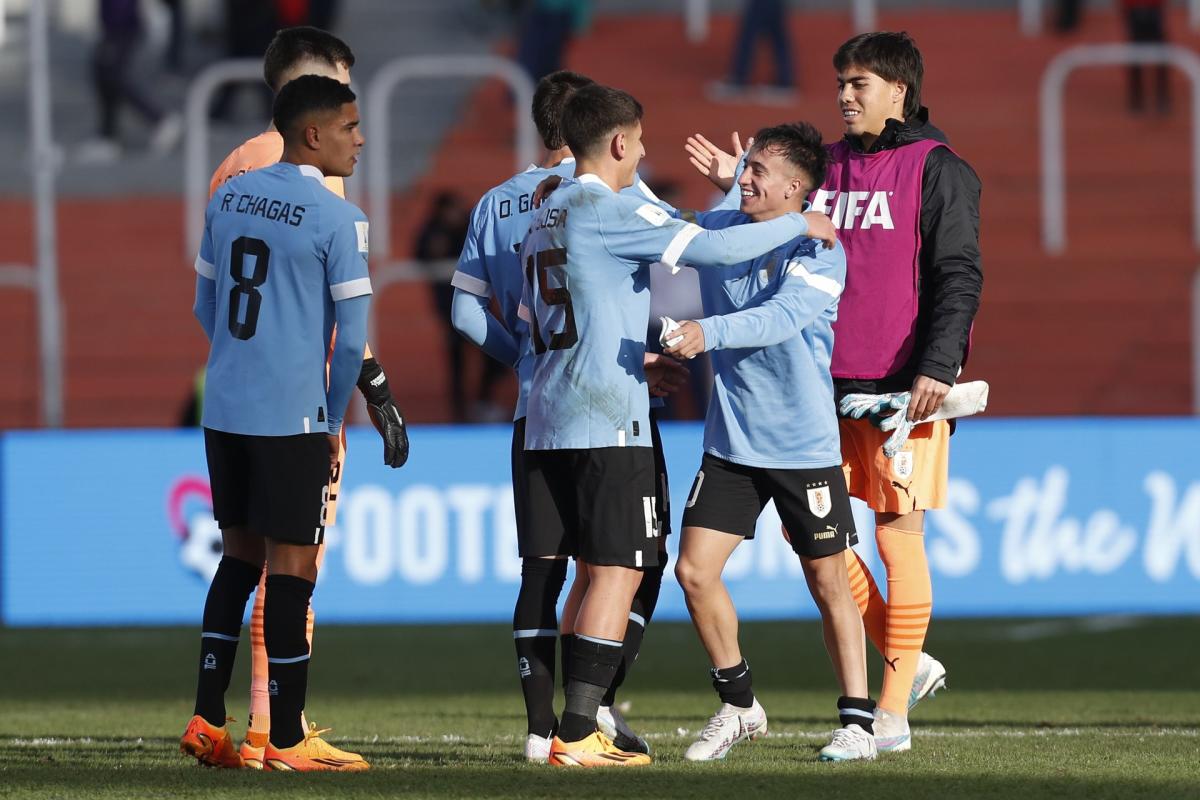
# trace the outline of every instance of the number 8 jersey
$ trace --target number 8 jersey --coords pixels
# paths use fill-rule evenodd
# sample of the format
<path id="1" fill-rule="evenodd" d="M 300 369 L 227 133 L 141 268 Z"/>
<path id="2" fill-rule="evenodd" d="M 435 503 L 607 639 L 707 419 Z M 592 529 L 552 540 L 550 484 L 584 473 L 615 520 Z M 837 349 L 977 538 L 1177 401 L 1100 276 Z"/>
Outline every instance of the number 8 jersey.
<path id="1" fill-rule="evenodd" d="M 311 166 L 280 163 L 238 176 L 219 188 L 210 201 L 196 271 L 215 282 L 216 320 L 208 362 L 202 426 L 236 434 L 275 436 L 329 432 L 326 363 L 335 318 L 334 302 L 372 293 L 367 264 L 368 226 L 364 212 L 326 189 L 322 172 Z"/>
<path id="2" fill-rule="evenodd" d="M 519 252 L 525 277 L 520 314 L 529 324 L 535 366 L 527 411 L 526 450 L 580 449 L 625 446 L 652 446 L 648 420 L 649 401 L 643 365 L 650 304 L 649 263 L 660 260 L 672 266 L 699 230 L 641 198 L 615 193 L 595 175 L 585 174 L 555 190 L 538 211 Z"/>

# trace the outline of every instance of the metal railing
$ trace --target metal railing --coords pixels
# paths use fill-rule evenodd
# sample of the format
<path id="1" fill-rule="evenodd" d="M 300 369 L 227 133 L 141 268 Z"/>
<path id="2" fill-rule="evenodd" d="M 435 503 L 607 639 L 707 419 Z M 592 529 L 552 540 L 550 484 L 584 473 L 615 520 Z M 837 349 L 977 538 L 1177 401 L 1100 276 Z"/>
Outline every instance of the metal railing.
<path id="1" fill-rule="evenodd" d="M 29 41 L 29 123 L 34 209 L 36 268 L 10 267 L 4 270 L 4 285 L 28 288 L 36 293 L 38 314 L 39 356 L 41 378 L 42 424 L 48 427 L 61 427 L 64 418 L 63 381 L 63 324 L 58 282 L 55 182 L 59 158 L 53 138 L 51 110 L 51 84 L 49 70 L 49 13 L 45 3 L 33 2 L 28 9 Z"/>
<path id="2" fill-rule="evenodd" d="M 398 284 L 419 284 L 424 286 L 433 282 L 449 281 L 458 265 L 456 259 L 447 259 L 435 261 L 420 261 L 409 259 L 386 262 L 377 266 L 371 270 L 372 295 L 372 307 L 369 315 L 367 333 L 369 342 L 379 341 L 378 332 L 378 304 L 385 291 Z"/>
<path id="3" fill-rule="evenodd" d="M 207 203 L 209 182 L 214 166 L 210 161 L 209 144 L 210 129 L 209 110 L 213 96 L 217 90 L 230 83 L 257 82 L 262 80 L 262 64 L 260 59 L 232 59 L 214 63 L 200 72 L 190 84 L 185 101 L 184 180 L 184 261 L 190 265 L 197 255 L 204 226 L 204 214 Z"/>
<path id="4" fill-rule="evenodd" d="M 1066 250 L 1063 96 L 1065 83 L 1070 74 L 1077 68 L 1099 66 L 1162 64 L 1175 66 L 1189 76 L 1192 92 L 1192 131 L 1191 142 L 1192 188 L 1192 222 L 1194 243 L 1200 248 L 1200 58 L 1190 50 L 1176 45 L 1111 44 L 1107 45 L 1081 45 L 1062 52 L 1051 61 L 1043 75 L 1040 88 L 1040 133 L 1042 234 L 1043 247 L 1048 253 L 1060 254 Z"/>
<path id="5" fill-rule="evenodd" d="M 709 0 L 684 0 L 683 13 L 686 37 L 690 42 L 701 42 L 706 40 L 710 29 L 709 20 L 711 13 Z M 876 0 L 851 0 L 851 14 L 854 30 L 858 33 L 871 31 L 876 28 L 877 15 Z"/>
<path id="6" fill-rule="evenodd" d="M 365 171 L 369 206 L 368 215 L 372 223 L 372 257 L 385 260 L 391 257 L 390 217 L 391 199 L 390 105 L 394 90 L 402 82 L 419 79 L 494 77 L 504 81 L 513 92 L 516 123 L 515 171 L 520 171 L 537 158 L 538 136 L 529 111 L 532 105 L 534 85 L 527 73 L 513 61 L 495 56 L 416 56 L 397 58 L 387 63 L 377 72 L 368 85 L 363 113 L 367 144 L 362 156 L 370 168 Z"/>

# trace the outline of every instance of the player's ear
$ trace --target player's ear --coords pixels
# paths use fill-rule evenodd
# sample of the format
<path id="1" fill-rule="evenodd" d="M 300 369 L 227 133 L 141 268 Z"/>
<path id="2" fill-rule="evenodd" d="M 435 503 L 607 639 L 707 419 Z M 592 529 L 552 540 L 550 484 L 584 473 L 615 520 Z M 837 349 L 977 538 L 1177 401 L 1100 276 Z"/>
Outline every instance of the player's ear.
<path id="1" fill-rule="evenodd" d="M 892 99 L 893 102 L 897 102 L 902 101 L 906 94 L 907 90 L 907 84 L 902 81 L 898 81 L 893 84 Z"/>
<path id="2" fill-rule="evenodd" d="M 613 137 L 610 143 L 610 148 L 612 156 L 619 161 L 624 159 L 626 155 L 627 149 L 626 135 L 624 131 L 618 130 Z"/>
<path id="3" fill-rule="evenodd" d="M 313 150 L 319 150 L 321 145 L 320 138 L 320 130 L 318 126 L 314 125 L 307 125 L 304 130 L 305 141 L 308 147 Z"/>

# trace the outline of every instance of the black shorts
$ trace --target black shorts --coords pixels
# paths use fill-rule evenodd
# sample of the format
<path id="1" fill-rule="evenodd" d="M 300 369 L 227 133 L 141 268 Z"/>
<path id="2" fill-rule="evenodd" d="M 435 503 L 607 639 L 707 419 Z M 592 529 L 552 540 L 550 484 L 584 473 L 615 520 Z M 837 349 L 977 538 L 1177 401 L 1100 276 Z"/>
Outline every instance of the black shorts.
<path id="1" fill-rule="evenodd" d="M 569 537 L 563 526 L 535 525 L 531 523 L 534 507 L 554 509 L 553 495 L 542 471 L 532 469 L 528 451 L 524 449 L 526 418 L 515 420 L 511 448 L 511 464 L 518 547 L 520 558 L 532 558 L 577 555 L 577 542 L 573 532 Z M 544 519 L 546 515 L 544 511 L 540 516 Z"/>
<path id="2" fill-rule="evenodd" d="M 753 539 L 758 517 L 769 500 L 773 500 L 796 553 L 809 559 L 838 554 L 858 542 L 844 474 L 839 466 L 813 469 L 773 469 L 747 466 L 727 461 L 705 453 L 684 512 L 683 525 L 706 528 Z"/>
<path id="3" fill-rule="evenodd" d="M 559 542 L 561 548 L 588 564 L 640 568 L 657 566 L 660 533 L 657 520 L 654 487 L 654 462 L 652 449 L 645 447 L 609 447 L 592 449 L 532 450 L 524 452 L 530 489 L 527 523 L 531 530 L 530 538 L 544 543 Z"/>
<path id="4" fill-rule="evenodd" d="M 318 545 L 324 541 L 326 512 L 330 489 L 331 473 L 328 437 L 322 433 L 281 436 L 260 436 L 235 434 L 204 428 L 204 434 L 215 518 L 222 529 L 243 526 L 264 537 L 289 543 Z"/>
<path id="5" fill-rule="evenodd" d="M 665 537 L 671 535 L 672 531 L 670 507 L 670 496 L 666 462 L 655 409 L 651 408 L 649 417 L 652 445 L 654 456 L 656 513 L 661 539 L 659 545 L 661 549 L 665 548 Z"/>

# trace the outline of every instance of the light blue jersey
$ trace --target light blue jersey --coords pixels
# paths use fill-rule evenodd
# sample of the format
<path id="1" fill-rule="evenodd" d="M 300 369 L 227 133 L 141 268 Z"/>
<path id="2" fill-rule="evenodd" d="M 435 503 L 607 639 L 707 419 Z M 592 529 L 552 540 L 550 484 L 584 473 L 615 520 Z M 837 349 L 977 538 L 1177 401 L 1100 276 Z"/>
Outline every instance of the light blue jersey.
<path id="1" fill-rule="evenodd" d="M 705 424 L 704 451 L 725 460 L 754 467 L 781 469 L 806 469 L 836 466 L 842 462 L 830 364 L 834 338 L 832 328 L 846 273 L 845 253 L 840 243 L 828 250 L 815 240 L 802 237 L 730 269 L 698 271 L 705 318 L 699 321 L 713 366 L 714 384 Z M 738 211 L 716 211 L 699 215 L 697 222 L 712 229 L 745 223 L 750 218 Z"/>
<path id="2" fill-rule="evenodd" d="M 566 158 L 555 166 L 546 168 L 531 166 L 486 193 L 472 210 L 469 231 L 452 280 L 453 287 L 481 298 L 496 297 L 504 327 L 512 337 L 518 357 L 516 367 L 519 389 L 514 419 L 524 418 L 533 371 L 532 349 L 529 344 L 529 327 L 518 315 L 524 271 L 517 252 L 534 216 L 532 197 L 538 185 L 546 178 L 553 175 L 568 178 L 574 175 L 575 158 Z M 666 208 L 640 178 L 635 178 L 635 183 L 621 192 L 661 205 Z M 481 329 L 471 337 L 487 350 L 486 329 Z"/>
<path id="3" fill-rule="evenodd" d="M 319 169 L 280 162 L 235 178 L 221 187 L 207 206 L 205 231 L 195 267 L 198 273 L 197 312 L 211 340 L 202 423 L 205 428 L 240 434 L 278 436 L 312 433 L 338 432 L 363 359 L 366 302 L 372 290 L 367 265 L 368 225 L 361 210 L 326 189 Z M 327 389 L 326 365 L 334 323 L 344 320 L 329 369 Z M 207 289 L 208 311 L 201 310 Z"/>
<path id="4" fill-rule="evenodd" d="M 535 370 L 528 403 L 526 449 L 575 449 L 651 445 L 648 417 L 649 400 L 643 366 L 649 310 L 649 264 L 659 260 L 671 267 L 681 263 L 711 266 L 731 265 L 765 252 L 807 232 L 807 223 L 798 213 L 764 223 L 710 231 L 672 216 L 656 204 L 615 192 L 594 174 L 585 174 L 559 188 L 539 210 L 519 253 L 526 268 L 521 314 L 530 324 Z"/>

